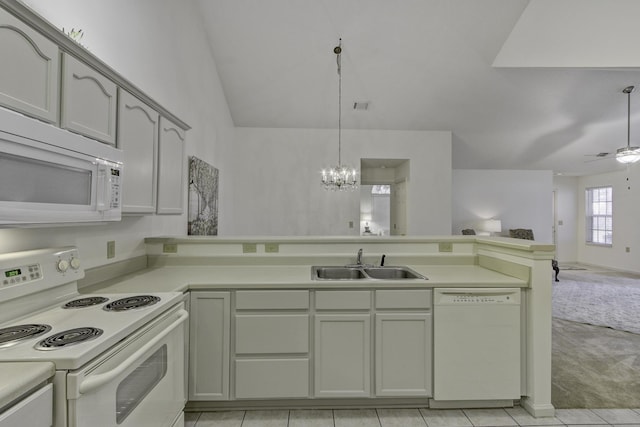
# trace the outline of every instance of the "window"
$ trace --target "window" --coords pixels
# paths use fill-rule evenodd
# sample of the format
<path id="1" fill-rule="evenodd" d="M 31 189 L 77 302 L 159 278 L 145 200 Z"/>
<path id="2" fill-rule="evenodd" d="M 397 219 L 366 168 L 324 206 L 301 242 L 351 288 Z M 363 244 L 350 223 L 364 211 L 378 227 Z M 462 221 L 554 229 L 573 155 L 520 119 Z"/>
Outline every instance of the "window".
<path id="1" fill-rule="evenodd" d="M 606 187 L 586 188 L 586 243 L 612 246 L 612 187 Z"/>

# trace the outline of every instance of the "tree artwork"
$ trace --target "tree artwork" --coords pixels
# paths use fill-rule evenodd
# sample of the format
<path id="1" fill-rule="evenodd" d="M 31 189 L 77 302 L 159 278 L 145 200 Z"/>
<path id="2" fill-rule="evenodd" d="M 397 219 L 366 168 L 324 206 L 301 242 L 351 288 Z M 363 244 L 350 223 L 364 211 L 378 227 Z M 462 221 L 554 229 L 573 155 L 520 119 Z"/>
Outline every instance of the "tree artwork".
<path id="1" fill-rule="evenodd" d="M 195 156 L 191 156 L 189 162 L 189 182 L 188 205 L 188 235 L 218 235 L 218 186 L 219 170 Z"/>

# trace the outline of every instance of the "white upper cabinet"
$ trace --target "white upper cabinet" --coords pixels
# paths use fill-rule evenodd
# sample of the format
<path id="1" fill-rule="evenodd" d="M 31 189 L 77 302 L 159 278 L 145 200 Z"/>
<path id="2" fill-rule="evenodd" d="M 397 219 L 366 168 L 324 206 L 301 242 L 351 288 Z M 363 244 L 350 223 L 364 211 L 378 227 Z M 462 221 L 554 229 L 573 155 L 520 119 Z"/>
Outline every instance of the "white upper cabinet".
<path id="1" fill-rule="evenodd" d="M 30 116 L 52 123 L 57 123 L 58 119 L 59 66 L 59 47 L 4 10 L 0 8 L 0 57 L 2 61 L 0 68 L 0 104 Z"/>
<path id="2" fill-rule="evenodd" d="M 63 54 L 63 65 L 61 119 L 61 126 L 67 129 L 112 145 L 116 144 L 117 85 L 98 72 L 68 54 Z"/>
<path id="3" fill-rule="evenodd" d="M 181 214 L 183 211 L 183 195 L 185 191 L 183 183 L 183 173 L 185 161 L 184 157 L 185 131 L 181 128 L 166 118 L 160 117 L 159 145 L 158 164 L 157 214 Z"/>
<path id="4" fill-rule="evenodd" d="M 158 150 L 159 113 L 129 93 L 120 88 L 118 98 L 118 130 L 117 147 L 123 150 L 125 167 L 123 171 L 123 200 L 122 209 L 123 213 L 154 213 L 156 209 L 156 169 Z"/>

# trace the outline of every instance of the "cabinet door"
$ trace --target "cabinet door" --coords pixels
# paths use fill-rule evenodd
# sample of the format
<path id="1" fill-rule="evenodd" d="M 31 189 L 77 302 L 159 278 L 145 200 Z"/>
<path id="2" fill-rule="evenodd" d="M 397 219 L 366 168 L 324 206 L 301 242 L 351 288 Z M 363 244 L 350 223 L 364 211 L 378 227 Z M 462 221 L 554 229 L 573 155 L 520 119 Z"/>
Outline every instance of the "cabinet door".
<path id="1" fill-rule="evenodd" d="M 428 313 L 377 313 L 376 318 L 376 324 L 375 379 L 377 396 L 418 396 L 423 397 L 432 396 L 432 315 Z"/>
<path id="2" fill-rule="evenodd" d="M 315 318 L 315 397 L 370 397 L 370 352 L 370 314 L 317 314 Z"/>
<path id="3" fill-rule="evenodd" d="M 118 102 L 118 130 L 117 147 L 123 150 L 125 167 L 123 171 L 123 200 L 122 209 L 123 213 L 154 213 L 156 208 L 156 172 L 158 141 L 159 114 L 141 101 L 124 90 L 120 90 Z"/>
<path id="4" fill-rule="evenodd" d="M 181 214 L 183 211 L 183 196 L 184 192 L 183 183 L 184 155 L 185 131 L 162 116 L 160 122 L 158 167 L 157 214 Z"/>
<path id="5" fill-rule="evenodd" d="M 115 146 L 116 135 L 117 87 L 114 83 L 93 69 L 68 54 L 63 54 L 63 74 L 61 118 L 61 127 Z"/>
<path id="6" fill-rule="evenodd" d="M 191 292 L 190 313 L 189 400 L 229 400 L 229 372 L 230 302 L 230 292 Z"/>
<path id="7" fill-rule="evenodd" d="M 56 45 L 32 29 L 4 10 L 0 8 L 0 57 L 3 63 L 0 67 L 0 104 L 33 117 L 52 123 L 56 123 L 58 119 L 59 63 L 59 51 Z"/>

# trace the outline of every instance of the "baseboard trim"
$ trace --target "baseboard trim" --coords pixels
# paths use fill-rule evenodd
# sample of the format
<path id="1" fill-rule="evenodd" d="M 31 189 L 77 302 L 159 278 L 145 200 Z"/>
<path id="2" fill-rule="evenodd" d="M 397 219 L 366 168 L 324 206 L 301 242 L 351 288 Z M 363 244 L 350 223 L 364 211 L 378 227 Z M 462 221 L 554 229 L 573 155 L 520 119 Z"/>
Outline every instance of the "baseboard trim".
<path id="1" fill-rule="evenodd" d="M 455 400 L 444 400 L 437 401 L 429 398 L 429 408 L 438 409 L 461 409 L 484 408 L 495 408 L 514 407 L 514 400 L 472 400 L 474 401 L 463 400 L 459 401 Z"/>
<path id="2" fill-rule="evenodd" d="M 296 399 L 249 400 L 205 401 L 189 401 L 185 408 L 185 412 L 215 411 L 236 410 L 258 410 L 267 408 L 276 409 L 347 409 L 370 408 L 424 408 L 428 407 L 428 398 L 386 398 L 364 399 Z"/>
<path id="3" fill-rule="evenodd" d="M 524 396 L 521 400 L 520 404 L 528 413 L 537 418 L 544 417 L 553 417 L 555 414 L 555 408 L 551 403 L 547 404 L 536 404 L 532 403 L 530 398 Z"/>

